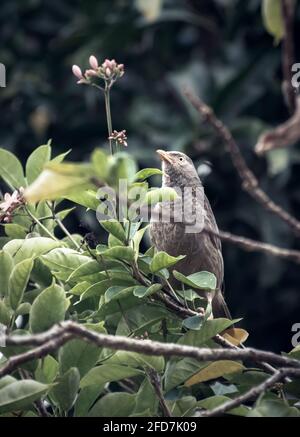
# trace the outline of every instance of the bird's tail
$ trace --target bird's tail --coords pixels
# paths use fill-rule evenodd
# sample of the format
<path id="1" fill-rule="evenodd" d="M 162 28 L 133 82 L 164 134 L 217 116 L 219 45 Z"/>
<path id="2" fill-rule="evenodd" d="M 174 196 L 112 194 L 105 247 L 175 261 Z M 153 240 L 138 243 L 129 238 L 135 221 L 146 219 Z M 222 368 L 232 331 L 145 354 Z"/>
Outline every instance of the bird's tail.
<path id="1" fill-rule="evenodd" d="M 217 291 L 213 299 L 212 304 L 213 316 L 216 318 L 224 317 L 228 319 L 232 319 L 232 317 L 224 298 L 222 293 L 219 289 L 219 291 Z"/>

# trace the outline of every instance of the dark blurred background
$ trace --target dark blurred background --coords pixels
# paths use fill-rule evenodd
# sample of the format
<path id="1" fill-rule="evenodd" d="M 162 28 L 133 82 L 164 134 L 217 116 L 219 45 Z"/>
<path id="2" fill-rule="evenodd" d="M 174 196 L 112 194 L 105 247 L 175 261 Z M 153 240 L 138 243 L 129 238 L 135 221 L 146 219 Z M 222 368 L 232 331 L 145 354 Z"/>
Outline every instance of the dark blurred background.
<path id="1" fill-rule="evenodd" d="M 296 247 L 297 243 L 286 225 L 265 211 L 241 190 L 240 181 L 224 148 L 208 127 L 200 122 L 198 116 L 182 96 L 182 87 L 188 85 L 207 102 L 228 125 L 239 143 L 244 155 L 265 189 L 275 200 L 297 216 L 300 204 L 300 154 L 298 145 L 273 152 L 260 159 L 252 152 L 258 136 L 265 129 L 281 122 L 289 116 L 281 95 L 281 49 L 265 31 L 262 21 L 260 0 L 86 0 L 2 0 L 0 11 L 0 61 L 7 66 L 7 87 L 0 89 L 0 146 L 15 152 L 23 162 L 34 148 L 52 138 L 56 154 L 72 148 L 71 160 L 85 160 L 96 146 L 107 147 L 103 96 L 88 87 L 78 86 L 70 70 L 74 62 L 86 69 L 89 55 L 94 54 L 102 61 L 106 58 L 114 58 L 125 65 L 126 74 L 112 90 L 113 127 L 118 130 L 127 129 L 130 152 L 135 155 L 141 167 L 158 166 L 154 152 L 157 147 L 186 151 L 193 159 L 205 183 L 206 190 L 221 229 L 287 247 Z M 278 351 L 291 349 L 291 326 L 300 320 L 299 266 L 274 258 L 246 252 L 224 243 L 224 250 L 227 299 L 235 317 L 245 317 L 241 325 L 250 331 L 249 344 Z M 91 229 L 98 229 L 91 217 L 85 218 L 81 210 L 67 224 L 75 232 L 80 222 L 87 221 Z M 299 6 L 295 29 L 295 40 L 299 40 Z M 300 61 L 300 52 L 295 59 Z"/>

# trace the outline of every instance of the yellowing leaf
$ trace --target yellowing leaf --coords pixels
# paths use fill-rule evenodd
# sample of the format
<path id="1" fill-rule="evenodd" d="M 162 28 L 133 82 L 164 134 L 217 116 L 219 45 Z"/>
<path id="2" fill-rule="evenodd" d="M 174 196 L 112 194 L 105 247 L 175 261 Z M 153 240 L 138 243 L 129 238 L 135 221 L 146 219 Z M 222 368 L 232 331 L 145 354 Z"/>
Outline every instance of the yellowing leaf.
<path id="1" fill-rule="evenodd" d="M 239 328 L 230 328 L 228 329 L 222 333 L 222 336 L 232 344 L 237 346 L 245 342 L 247 339 L 249 335 L 249 334 L 246 330 Z"/>
<path id="2" fill-rule="evenodd" d="M 55 200 L 73 193 L 90 188 L 90 185 L 87 179 L 85 179 L 79 176 L 70 176 L 66 174 L 58 173 L 50 169 L 45 169 L 31 185 L 25 190 L 24 195 L 25 199 L 30 203 L 35 203 L 44 200 Z"/>
<path id="3" fill-rule="evenodd" d="M 156 20 L 159 16 L 162 8 L 162 0 L 136 0 L 136 7 L 148 22 L 152 22 Z"/>
<path id="4" fill-rule="evenodd" d="M 242 371 L 244 368 L 244 366 L 238 362 L 226 360 L 222 360 L 213 362 L 206 367 L 202 369 L 186 381 L 184 385 L 187 387 L 203 382 L 218 378 L 226 374 L 228 374 Z"/>
<path id="5" fill-rule="evenodd" d="M 262 7 L 262 13 L 264 25 L 266 29 L 274 38 L 277 44 L 282 38 L 284 34 L 284 28 L 282 15 L 281 8 L 281 0 L 263 0 Z"/>

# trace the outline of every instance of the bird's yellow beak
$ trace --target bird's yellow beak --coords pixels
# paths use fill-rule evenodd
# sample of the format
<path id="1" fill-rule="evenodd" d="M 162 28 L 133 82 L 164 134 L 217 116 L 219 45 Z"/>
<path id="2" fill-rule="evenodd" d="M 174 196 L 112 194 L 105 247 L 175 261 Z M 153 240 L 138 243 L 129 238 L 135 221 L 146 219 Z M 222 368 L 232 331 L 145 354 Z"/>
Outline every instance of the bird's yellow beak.
<path id="1" fill-rule="evenodd" d="M 171 158 L 168 152 L 159 149 L 159 150 L 156 151 L 156 152 L 159 156 L 162 161 L 165 161 L 171 164 L 173 163 Z"/>

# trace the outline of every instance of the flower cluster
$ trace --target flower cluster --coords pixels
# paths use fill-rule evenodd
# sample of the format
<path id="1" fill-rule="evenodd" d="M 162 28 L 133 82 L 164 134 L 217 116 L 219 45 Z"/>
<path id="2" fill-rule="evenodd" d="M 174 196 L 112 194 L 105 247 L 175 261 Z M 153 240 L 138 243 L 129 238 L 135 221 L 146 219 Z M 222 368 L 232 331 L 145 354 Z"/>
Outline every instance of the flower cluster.
<path id="1" fill-rule="evenodd" d="M 24 190 L 22 186 L 20 189 L 15 191 L 11 194 L 7 193 L 4 196 L 4 200 L 0 204 L 0 222 L 2 221 L 5 223 L 11 223 L 13 213 L 16 209 L 25 204 L 25 201 L 23 195 Z"/>
<path id="2" fill-rule="evenodd" d="M 128 146 L 127 139 L 126 130 L 118 131 L 114 130 L 111 135 L 110 137 L 109 135 L 109 140 L 113 140 L 117 142 L 118 144 L 126 147 Z"/>
<path id="3" fill-rule="evenodd" d="M 124 75 L 124 64 L 118 64 L 114 59 L 110 60 L 106 59 L 100 66 L 96 57 L 92 55 L 89 59 L 90 69 L 87 69 L 83 74 L 81 68 L 77 65 L 73 65 L 72 70 L 74 75 L 79 79 L 77 83 L 82 84 L 93 84 L 95 79 L 99 78 L 102 79 L 111 86 L 116 80 Z"/>

